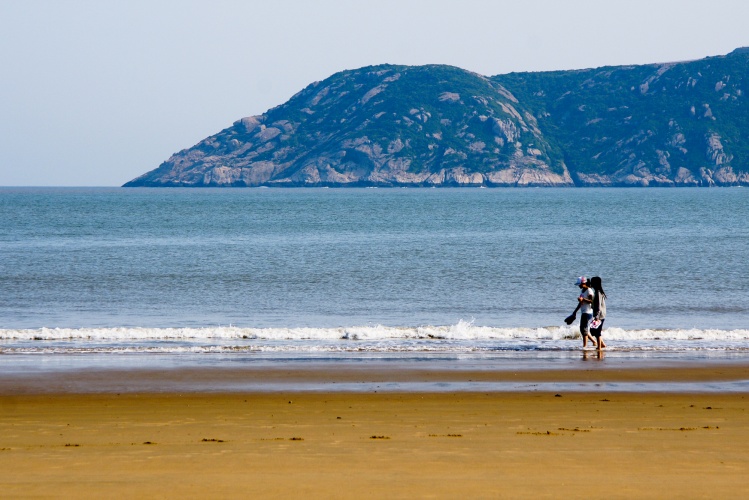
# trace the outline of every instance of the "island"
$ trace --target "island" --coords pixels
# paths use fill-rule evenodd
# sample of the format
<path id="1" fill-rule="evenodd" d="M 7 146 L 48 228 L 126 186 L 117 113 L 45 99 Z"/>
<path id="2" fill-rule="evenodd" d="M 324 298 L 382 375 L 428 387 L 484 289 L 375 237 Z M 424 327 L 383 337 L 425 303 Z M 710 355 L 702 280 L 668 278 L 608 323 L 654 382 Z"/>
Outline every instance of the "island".
<path id="1" fill-rule="evenodd" d="M 312 83 L 284 103 L 260 115 L 242 118 L 227 128 L 172 156 L 155 169 L 125 183 L 125 187 L 275 187 L 427 187 L 460 186 L 510 187 L 663 186 L 749 186 L 749 48 L 740 48 L 726 55 L 690 61 L 551 72 L 513 73 L 488 77 L 447 65 L 404 66 L 380 65 L 339 72 L 323 81 Z"/>

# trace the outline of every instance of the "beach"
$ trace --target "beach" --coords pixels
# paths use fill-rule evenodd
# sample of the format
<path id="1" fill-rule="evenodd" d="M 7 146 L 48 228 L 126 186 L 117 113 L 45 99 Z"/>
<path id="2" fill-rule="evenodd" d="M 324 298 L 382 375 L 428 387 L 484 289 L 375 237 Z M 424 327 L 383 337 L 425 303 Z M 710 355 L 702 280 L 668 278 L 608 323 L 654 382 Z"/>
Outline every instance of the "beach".
<path id="1" fill-rule="evenodd" d="M 363 498 L 674 497 L 690 498 L 738 496 L 749 491 L 744 477 L 749 465 L 749 395 L 745 392 L 571 391 L 503 390 L 383 391 L 338 391 L 330 388 L 343 380 L 468 382 L 480 377 L 501 379 L 518 376 L 528 382 L 564 385 L 592 376 L 589 370 L 534 370 L 476 373 L 448 371 L 421 373 L 405 370 L 356 369 L 349 366 L 342 370 L 269 370 L 264 381 L 283 379 L 289 383 L 278 391 L 181 390 L 191 387 L 221 387 L 220 380 L 257 376 L 252 370 L 178 370 L 125 373 L 117 370 L 80 373 L 78 384 L 65 388 L 60 376 L 47 375 L 47 380 L 3 376 L 0 386 L 0 487 L 4 497 L 153 498 L 258 497 Z M 611 381 L 689 382 L 707 387 L 717 381 L 749 379 L 749 364 L 701 367 L 663 367 L 599 370 L 596 375 Z M 149 391 L 112 392 L 118 385 L 127 386 L 141 377 L 151 382 L 140 387 Z M 298 392 L 293 389 L 297 380 L 313 378 L 320 390 Z M 166 382 L 182 379 L 181 389 Z"/>
<path id="2" fill-rule="evenodd" d="M 662 498 L 747 497 L 746 472 L 749 468 L 749 290 L 746 270 L 749 208 L 747 189 L 589 189 L 583 190 L 447 189 L 220 189 L 3 188 L 0 198 L 0 291 L 0 498 Z M 582 350 L 578 324 L 563 323 L 577 303 L 576 276 L 602 276 L 607 296 L 606 350 Z M 581 193 L 592 210 L 587 223 L 596 230 L 581 252 Z"/>

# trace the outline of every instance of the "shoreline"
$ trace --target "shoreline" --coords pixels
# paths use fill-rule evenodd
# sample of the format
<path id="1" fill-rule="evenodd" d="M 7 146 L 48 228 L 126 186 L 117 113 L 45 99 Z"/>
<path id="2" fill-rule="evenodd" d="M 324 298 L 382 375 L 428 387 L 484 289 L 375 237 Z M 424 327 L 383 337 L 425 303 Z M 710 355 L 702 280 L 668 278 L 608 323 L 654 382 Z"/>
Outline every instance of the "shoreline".
<path id="1" fill-rule="evenodd" d="M 598 362 L 587 365 L 535 368 L 479 363 L 462 366 L 451 363 L 447 369 L 443 364 L 433 362 L 409 363 L 396 362 L 336 363 L 315 362 L 249 365 L 230 367 L 200 367 L 194 365 L 159 369 L 138 367 L 105 369 L 100 367 L 62 370 L 44 369 L 33 371 L 18 370 L 0 373 L 0 395 L 143 393 L 247 393 L 278 392 L 401 392 L 512 392 L 565 390 L 579 392 L 606 391 L 625 392 L 744 392 L 749 393 L 749 362 L 744 360 L 665 364 L 654 362 L 609 365 Z"/>
<path id="2" fill-rule="evenodd" d="M 163 369 L 87 369 L 0 373 L 0 489 L 8 497 L 149 498 L 257 497 L 262 498 L 445 498 L 734 497 L 749 494 L 745 476 L 749 461 L 749 385 L 730 391 L 721 388 L 749 380 L 749 362 L 722 360 L 718 362 L 682 363 L 593 364 L 584 368 L 507 369 L 506 364 L 443 368 L 433 363 L 303 363 L 222 368 L 189 366 Z M 682 391 L 668 389 L 682 383 Z"/>

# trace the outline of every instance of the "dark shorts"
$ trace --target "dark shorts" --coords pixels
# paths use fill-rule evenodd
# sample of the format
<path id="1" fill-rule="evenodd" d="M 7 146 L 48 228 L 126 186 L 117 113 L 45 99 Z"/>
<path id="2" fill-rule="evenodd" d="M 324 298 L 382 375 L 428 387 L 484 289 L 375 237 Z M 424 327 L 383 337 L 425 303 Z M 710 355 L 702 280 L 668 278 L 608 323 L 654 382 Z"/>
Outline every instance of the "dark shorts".
<path id="1" fill-rule="evenodd" d="M 581 335 L 586 336 L 589 332 L 589 325 L 590 321 L 592 318 L 592 314 L 584 313 L 581 314 L 580 323 L 580 331 Z"/>
<path id="2" fill-rule="evenodd" d="M 596 338 L 601 336 L 603 325 L 605 321 L 605 319 L 601 320 L 601 323 L 598 328 L 591 328 L 590 331 L 591 335 Z"/>

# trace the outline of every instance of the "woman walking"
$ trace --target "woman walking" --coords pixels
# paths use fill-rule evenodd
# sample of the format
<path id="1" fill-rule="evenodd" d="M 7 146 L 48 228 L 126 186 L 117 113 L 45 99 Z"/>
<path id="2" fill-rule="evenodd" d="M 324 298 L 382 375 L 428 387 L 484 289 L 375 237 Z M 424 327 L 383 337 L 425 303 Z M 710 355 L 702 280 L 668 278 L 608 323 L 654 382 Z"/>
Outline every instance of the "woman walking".
<path id="1" fill-rule="evenodd" d="M 599 351 L 606 346 L 601 335 L 604 321 L 606 316 L 606 295 L 602 287 L 602 282 L 600 277 L 596 276 L 591 278 L 589 284 L 594 293 L 592 304 L 592 311 L 593 315 L 590 327 L 590 333 L 595 339 Z"/>
<path id="2" fill-rule="evenodd" d="M 581 310 L 580 327 L 580 332 L 583 343 L 583 348 L 587 347 L 587 341 L 589 340 L 596 345 L 594 339 L 591 335 L 589 326 L 593 316 L 592 304 L 594 299 L 595 293 L 590 287 L 589 281 L 583 276 L 577 278 L 575 285 L 579 287 L 581 292 L 578 298 L 578 305 L 571 315 L 564 320 L 568 325 L 575 321 L 577 311 Z"/>

